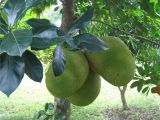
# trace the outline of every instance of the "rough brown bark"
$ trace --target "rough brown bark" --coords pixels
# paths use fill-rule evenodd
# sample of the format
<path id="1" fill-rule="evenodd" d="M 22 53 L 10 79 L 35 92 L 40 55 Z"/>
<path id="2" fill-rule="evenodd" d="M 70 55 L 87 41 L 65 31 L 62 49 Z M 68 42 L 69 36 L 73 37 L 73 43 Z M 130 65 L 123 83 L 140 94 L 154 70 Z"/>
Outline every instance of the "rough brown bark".
<path id="1" fill-rule="evenodd" d="M 67 28 L 73 20 L 74 18 L 74 8 L 75 10 L 74 2 L 76 1 L 72 0 L 61 0 L 62 4 L 63 4 L 62 17 L 62 22 L 61 27 L 65 32 L 67 29 Z M 55 112 L 56 114 L 59 113 L 64 115 L 64 120 L 70 120 L 71 118 L 70 119 L 71 111 L 71 107 L 70 103 L 67 99 L 63 98 L 65 99 L 56 98 L 55 96 L 55 110 L 56 108 Z"/>
<path id="2" fill-rule="evenodd" d="M 118 87 L 121 95 L 121 99 L 123 107 L 123 110 L 129 110 L 129 108 L 127 104 L 126 97 L 125 99 L 125 94 L 127 87 L 127 85 L 123 86 L 122 88 Z"/>
<path id="3" fill-rule="evenodd" d="M 61 1 L 63 4 L 62 17 L 62 21 L 61 28 L 65 31 L 66 31 L 71 22 L 74 20 L 74 15 L 75 17 L 74 13 L 75 7 L 75 0 L 61 0 Z"/>

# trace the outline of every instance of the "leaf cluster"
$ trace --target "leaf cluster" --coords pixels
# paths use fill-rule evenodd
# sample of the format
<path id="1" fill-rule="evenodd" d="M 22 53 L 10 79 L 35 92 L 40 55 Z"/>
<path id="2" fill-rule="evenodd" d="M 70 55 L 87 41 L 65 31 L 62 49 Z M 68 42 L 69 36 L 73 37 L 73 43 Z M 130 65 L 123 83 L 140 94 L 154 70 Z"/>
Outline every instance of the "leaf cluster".
<path id="1" fill-rule="evenodd" d="M 159 50 L 154 48 L 151 49 L 143 50 L 143 52 L 139 55 L 137 59 L 138 59 L 137 68 L 136 66 L 137 70 L 137 71 L 134 79 L 137 81 L 135 81 L 131 84 L 131 88 L 137 87 L 137 91 L 139 92 L 146 93 L 148 94 L 151 90 L 152 93 L 155 93 L 155 87 L 159 85 L 160 85 L 160 57 Z"/>
<path id="2" fill-rule="evenodd" d="M 29 28 L 25 29 L 21 28 L 21 29 L 14 27 L 25 15 L 28 10 L 39 5 L 43 4 L 44 0 L 38 1 L 40 0 L 22 0 L 20 3 L 19 0 L 8 0 L 0 11 L 0 52 L 0 72 L 2 73 L 0 76 L 0 90 L 9 96 L 19 85 L 25 73 L 33 80 L 37 82 L 41 82 L 43 75 L 43 70 L 42 65 L 38 58 L 33 54 L 31 50 L 37 51 L 46 49 L 56 45 L 55 51 L 54 49 L 53 54 L 53 69 L 55 76 L 61 75 L 64 70 L 66 62 L 64 53 L 62 48 L 66 48 L 73 51 L 77 50 L 88 51 L 97 51 L 106 50 L 107 48 L 106 44 L 101 40 L 95 36 L 91 34 L 87 33 L 81 34 L 77 33 L 77 30 L 85 29 L 93 17 L 94 9 L 90 6 L 85 13 L 75 21 L 72 22 L 68 28 L 67 31 L 63 31 L 61 28 L 54 25 L 47 19 L 40 19 L 34 18 L 27 20 L 27 24 L 30 25 L 31 31 Z M 28 48 L 31 49 L 29 52 Z"/>
<path id="3" fill-rule="evenodd" d="M 57 113 L 55 112 L 55 108 L 53 104 L 51 103 L 46 103 L 44 109 L 45 110 L 41 110 L 34 114 L 34 118 L 33 116 L 32 120 L 53 120 L 54 117 L 54 120 L 64 120 L 64 116 L 65 117 L 62 113 Z"/>

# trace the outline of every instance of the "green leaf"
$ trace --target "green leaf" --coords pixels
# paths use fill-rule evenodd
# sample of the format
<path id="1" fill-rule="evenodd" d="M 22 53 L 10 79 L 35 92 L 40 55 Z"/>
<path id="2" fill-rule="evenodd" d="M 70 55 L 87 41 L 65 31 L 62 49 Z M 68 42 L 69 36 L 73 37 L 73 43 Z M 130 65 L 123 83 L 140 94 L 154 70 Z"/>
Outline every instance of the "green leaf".
<path id="1" fill-rule="evenodd" d="M 1 44 L 0 49 L 2 52 L 6 52 L 8 55 L 15 56 L 21 56 L 25 50 L 29 47 L 31 42 L 32 42 L 32 32 L 29 30 L 25 29 L 23 30 L 16 30 L 5 35 L 3 39 Z"/>
<path id="2" fill-rule="evenodd" d="M 51 46 L 63 41 L 62 39 L 58 37 L 58 31 L 59 31 L 58 27 L 55 26 L 50 23 L 51 22 L 45 19 L 31 19 L 26 22 L 32 27 L 33 37 L 31 45 L 32 49 L 36 49 L 40 50 L 45 49 Z"/>
<path id="3" fill-rule="evenodd" d="M 40 31 L 40 30 L 36 33 L 34 33 L 31 45 L 32 48 L 40 49 L 42 49 L 40 50 L 45 49 L 49 47 L 58 43 L 62 42 L 62 40 L 58 38 L 56 30 L 54 28 L 50 28 L 45 30 Z"/>
<path id="4" fill-rule="evenodd" d="M 3 18 L 2 17 L 1 15 L 0 18 L 0 34 L 7 34 L 8 32 L 7 27 L 8 27 Z"/>
<path id="5" fill-rule="evenodd" d="M 38 116 L 38 119 L 42 117 L 46 117 L 46 112 L 44 110 L 40 110 L 38 113 L 37 118 Z M 43 120 L 43 119 L 42 118 L 42 120 Z"/>
<path id="6" fill-rule="evenodd" d="M 79 48 L 86 51 L 98 51 L 107 50 L 107 46 L 102 40 L 91 34 L 85 33 L 86 34 L 82 34 L 75 37 L 75 41 L 78 47 Z"/>
<path id="7" fill-rule="evenodd" d="M 45 106 L 45 111 L 49 110 L 53 110 L 54 109 L 54 105 L 51 103 L 46 103 Z"/>
<path id="8" fill-rule="evenodd" d="M 54 120 L 65 120 L 65 115 L 62 113 L 57 113 L 56 115 L 55 113 L 55 117 Z"/>
<path id="9" fill-rule="evenodd" d="M 61 46 L 57 46 L 54 51 L 53 56 L 53 69 L 55 76 L 58 76 L 62 74 L 64 70 L 64 67 L 66 63 L 65 57 L 62 49 Z"/>
<path id="10" fill-rule="evenodd" d="M 68 48 L 71 50 L 73 50 L 77 49 L 77 45 L 74 43 L 74 39 L 69 35 L 67 34 L 63 36 L 64 40 L 64 43 L 66 43 Z"/>
<path id="11" fill-rule="evenodd" d="M 139 81 L 136 81 L 132 83 L 130 87 L 131 88 L 137 87 L 139 83 Z"/>
<path id="12" fill-rule="evenodd" d="M 138 84 L 137 89 L 137 90 L 139 93 L 142 89 L 143 85 L 142 84 Z"/>
<path id="13" fill-rule="evenodd" d="M 54 105 L 51 103 L 49 103 L 45 105 L 45 110 L 47 115 L 49 116 L 53 116 L 55 111 L 54 110 Z"/>
<path id="14" fill-rule="evenodd" d="M 140 66 L 137 66 L 138 73 L 142 76 L 146 75 L 145 74 L 144 70 L 142 66 L 138 67 Z"/>
<path id="15" fill-rule="evenodd" d="M 4 35 L 2 34 L 0 34 L 0 39 L 4 37 Z"/>
<path id="16" fill-rule="evenodd" d="M 8 0 L 5 5 L 4 4 L 3 10 L 6 14 L 8 18 L 8 23 L 7 21 L 8 25 L 13 26 L 15 22 L 16 23 L 20 18 L 20 16 L 23 12 L 23 10 L 24 10 L 26 5 L 25 0 L 20 0 L 22 1 L 16 0 Z"/>
<path id="17" fill-rule="evenodd" d="M 15 56 L 10 56 L 5 53 L 4 53 L 0 55 L 0 74 L 1 72 L 0 77 L 0 91 L 1 91 L 7 95 L 8 96 L 18 87 L 24 75 L 24 66 L 25 66 L 23 61 L 22 58 Z"/>
<path id="18" fill-rule="evenodd" d="M 145 87 L 142 91 L 142 93 L 148 92 L 147 91 L 149 88 L 149 86 Z"/>
<path id="19" fill-rule="evenodd" d="M 54 8 L 54 11 L 57 11 L 59 8 L 59 6 L 58 6 Z"/>
<path id="20" fill-rule="evenodd" d="M 158 93 L 156 91 L 156 87 L 152 87 L 154 88 L 151 88 L 151 93 Z"/>
<path id="21" fill-rule="evenodd" d="M 43 68 L 41 63 L 35 55 L 31 52 L 27 50 L 27 52 L 26 50 L 22 56 L 24 60 L 25 66 L 25 72 L 29 78 L 30 78 L 36 82 L 41 82 L 43 77 Z"/>
<path id="22" fill-rule="evenodd" d="M 49 110 L 48 109 L 49 103 L 46 103 L 45 106 L 45 111 Z"/>
<path id="23" fill-rule="evenodd" d="M 43 2 L 47 0 L 26 0 L 26 8 L 28 8 L 29 10 L 29 8 L 38 6 L 38 5 L 43 3 Z"/>
<path id="24" fill-rule="evenodd" d="M 158 16 L 155 14 L 155 10 L 154 6 L 155 6 L 153 2 L 150 2 L 150 0 L 141 0 L 141 6 L 140 4 L 141 9 L 145 10 L 149 15 L 153 17 Z"/>
<path id="25" fill-rule="evenodd" d="M 16 0 L 8 0 L 3 8 L 3 10 L 8 17 L 7 20 L 8 18 L 8 25 L 12 26 L 24 17 L 28 9 L 32 8 L 30 7 L 35 7 L 40 4 L 44 4 L 42 3 L 46 0 L 20 0 L 22 1 Z"/>
<path id="26" fill-rule="evenodd" d="M 77 29 L 86 28 L 91 20 L 93 16 L 94 10 L 92 7 L 88 7 L 90 8 L 78 19 L 72 22 L 68 28 L 68 32 L 72 32 Z"/>
<path id="27" fill-rule="evenodd" d="M 3 20 L 6 25 L 8 24 L 8 18 L 6 14 L 3 10 L 0 10 L 0 16 Z M 2 22 L 1 19 L 0 21 Z"/>
<path id="28" fill-rule="evenodd" d="M 38 120 L 39 118 L 39 114 L 37 113 L 35 113 L 32 119 L 33 120 Z"/>
<path id="29" fill-rule="evenodd" d="M 32 30 L 35 34 L 38 30 L 39 29 L 43 30 L 44 28 L 44 30 L 50 28 L 54 27 L 56 30 L 57 27 L 50 23 L 50 21 L 46 19 L 41 19 L 34 18 L 30 19 L 26 21 L 28 25 L 29 24 L 32 28 Z"/>
<path id="30" fill-rule="evenodd" d="M 54 110 L 54 105 L 52 103 L 48 103 L 48 110 Z"/>

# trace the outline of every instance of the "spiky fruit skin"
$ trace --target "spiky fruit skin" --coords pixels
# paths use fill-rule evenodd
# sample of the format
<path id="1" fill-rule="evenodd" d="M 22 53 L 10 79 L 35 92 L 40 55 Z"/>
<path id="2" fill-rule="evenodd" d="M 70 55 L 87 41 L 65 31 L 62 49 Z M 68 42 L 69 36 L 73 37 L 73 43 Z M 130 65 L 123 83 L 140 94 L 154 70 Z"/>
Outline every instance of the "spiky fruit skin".
<path id="1" fill-rule="evenodd" d="M 55 77 L 54 72 L 53 74 L 52 64 L 50 64 L 50 65 L 47 72 L 46 73 L 46 78 L 45 80 L 46 86 L 48 90 L 52 95 L 56 97 L 63 98 L 71 95 L 81 87 L 84 83 L 87 77 L 89 69 L 88 64 L 88 63 L 85 57 L 81 52 L 77 51 L 75 52 L 67 50 L 64 50 L 64 52 L 66 60 L 66 64 L 65 69 L 62 75 L 58 76 Z"/>
<path id="2" fill-rule="evenodd" d="M 116 86 L 123 86 L 127 84 L 132 80 L 134 76 L 135 66 L 135 62 L 134 58 L 131 53 L 128 47 L 124 44 L 123 40 L 122 42 L 119 38 L 108 36 L 104 36 L 106 37 L 101 38 L 106 44 L 109 48 L 108 50 L 99 52 L 87 52 L 86 55 L 88 60 L 91 65 L 93 70 L 99 74 L 107 81 L 113 85 Z"/>
<path id="3" fill-rule="evenodd" d="M 90 70 L 86 81 L 81 88 L 72 95 L 73 96 L 68 97 L 68 100 L 73 104 L 79 106 L 86 106 L 93 102 L 96 98 L 98 95 L 100 91 L 101 83 L 100 76 L 96 73 L 94 73 L 94 72 Z"/>

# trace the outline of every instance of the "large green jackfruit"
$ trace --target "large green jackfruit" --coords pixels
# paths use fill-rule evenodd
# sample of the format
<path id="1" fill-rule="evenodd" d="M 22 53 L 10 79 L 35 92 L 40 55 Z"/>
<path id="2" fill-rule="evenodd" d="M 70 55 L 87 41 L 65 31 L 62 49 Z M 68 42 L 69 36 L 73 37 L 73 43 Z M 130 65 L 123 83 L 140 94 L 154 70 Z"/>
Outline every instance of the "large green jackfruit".
<path id="1" fill-rule="evenodd" d="M 106 37 L 100 38 L 107 44 L 109 48 L 108 50 L 99 52 L 87 52 L 86 55 L 88 60 L 91 65 L 93 70 L 99 74 L 107 81 L 113 85 L 118 86 L 123 86 L 127 84 L 132 80 L 134 76 L 135 64 L 135 60 L 126 44 L 121 40 L 119 38 L 108 36 L 104 36 Z"/>
<path id="2" fill-rule="evenodd" d="M 72 95 L 73 96 L 68 97 L 68 100 L 73 104 L 79 106 L 84 106 L 88 105 L 94 101 L 98 95 L 100 91 L 101 83 L 100 76 L 96 73 L 94 73 L 94 72 L 90 70 L 86 81 L 82 87 Z"/>
<path id="3" fill-rule="evenodd" d="M 53 73 L 52 64 L 50 64 L 50 65 L 47 72 L 46 71 L 46 76 L 45 83 L 46 81 L 46 86 L 49 92 L 54 96 L 61 98 L 63 98 L 71 95 L 81 87 L 84 83 L 87 77 L 89 69 L 87 60 L 86 59 L 84 55 L 79 51 L 74 51 L 64 50 L 64 52 L 66 60 L 66 64 L 65 69 L 62 75 L 55 77 L 55 75 Z"/>

